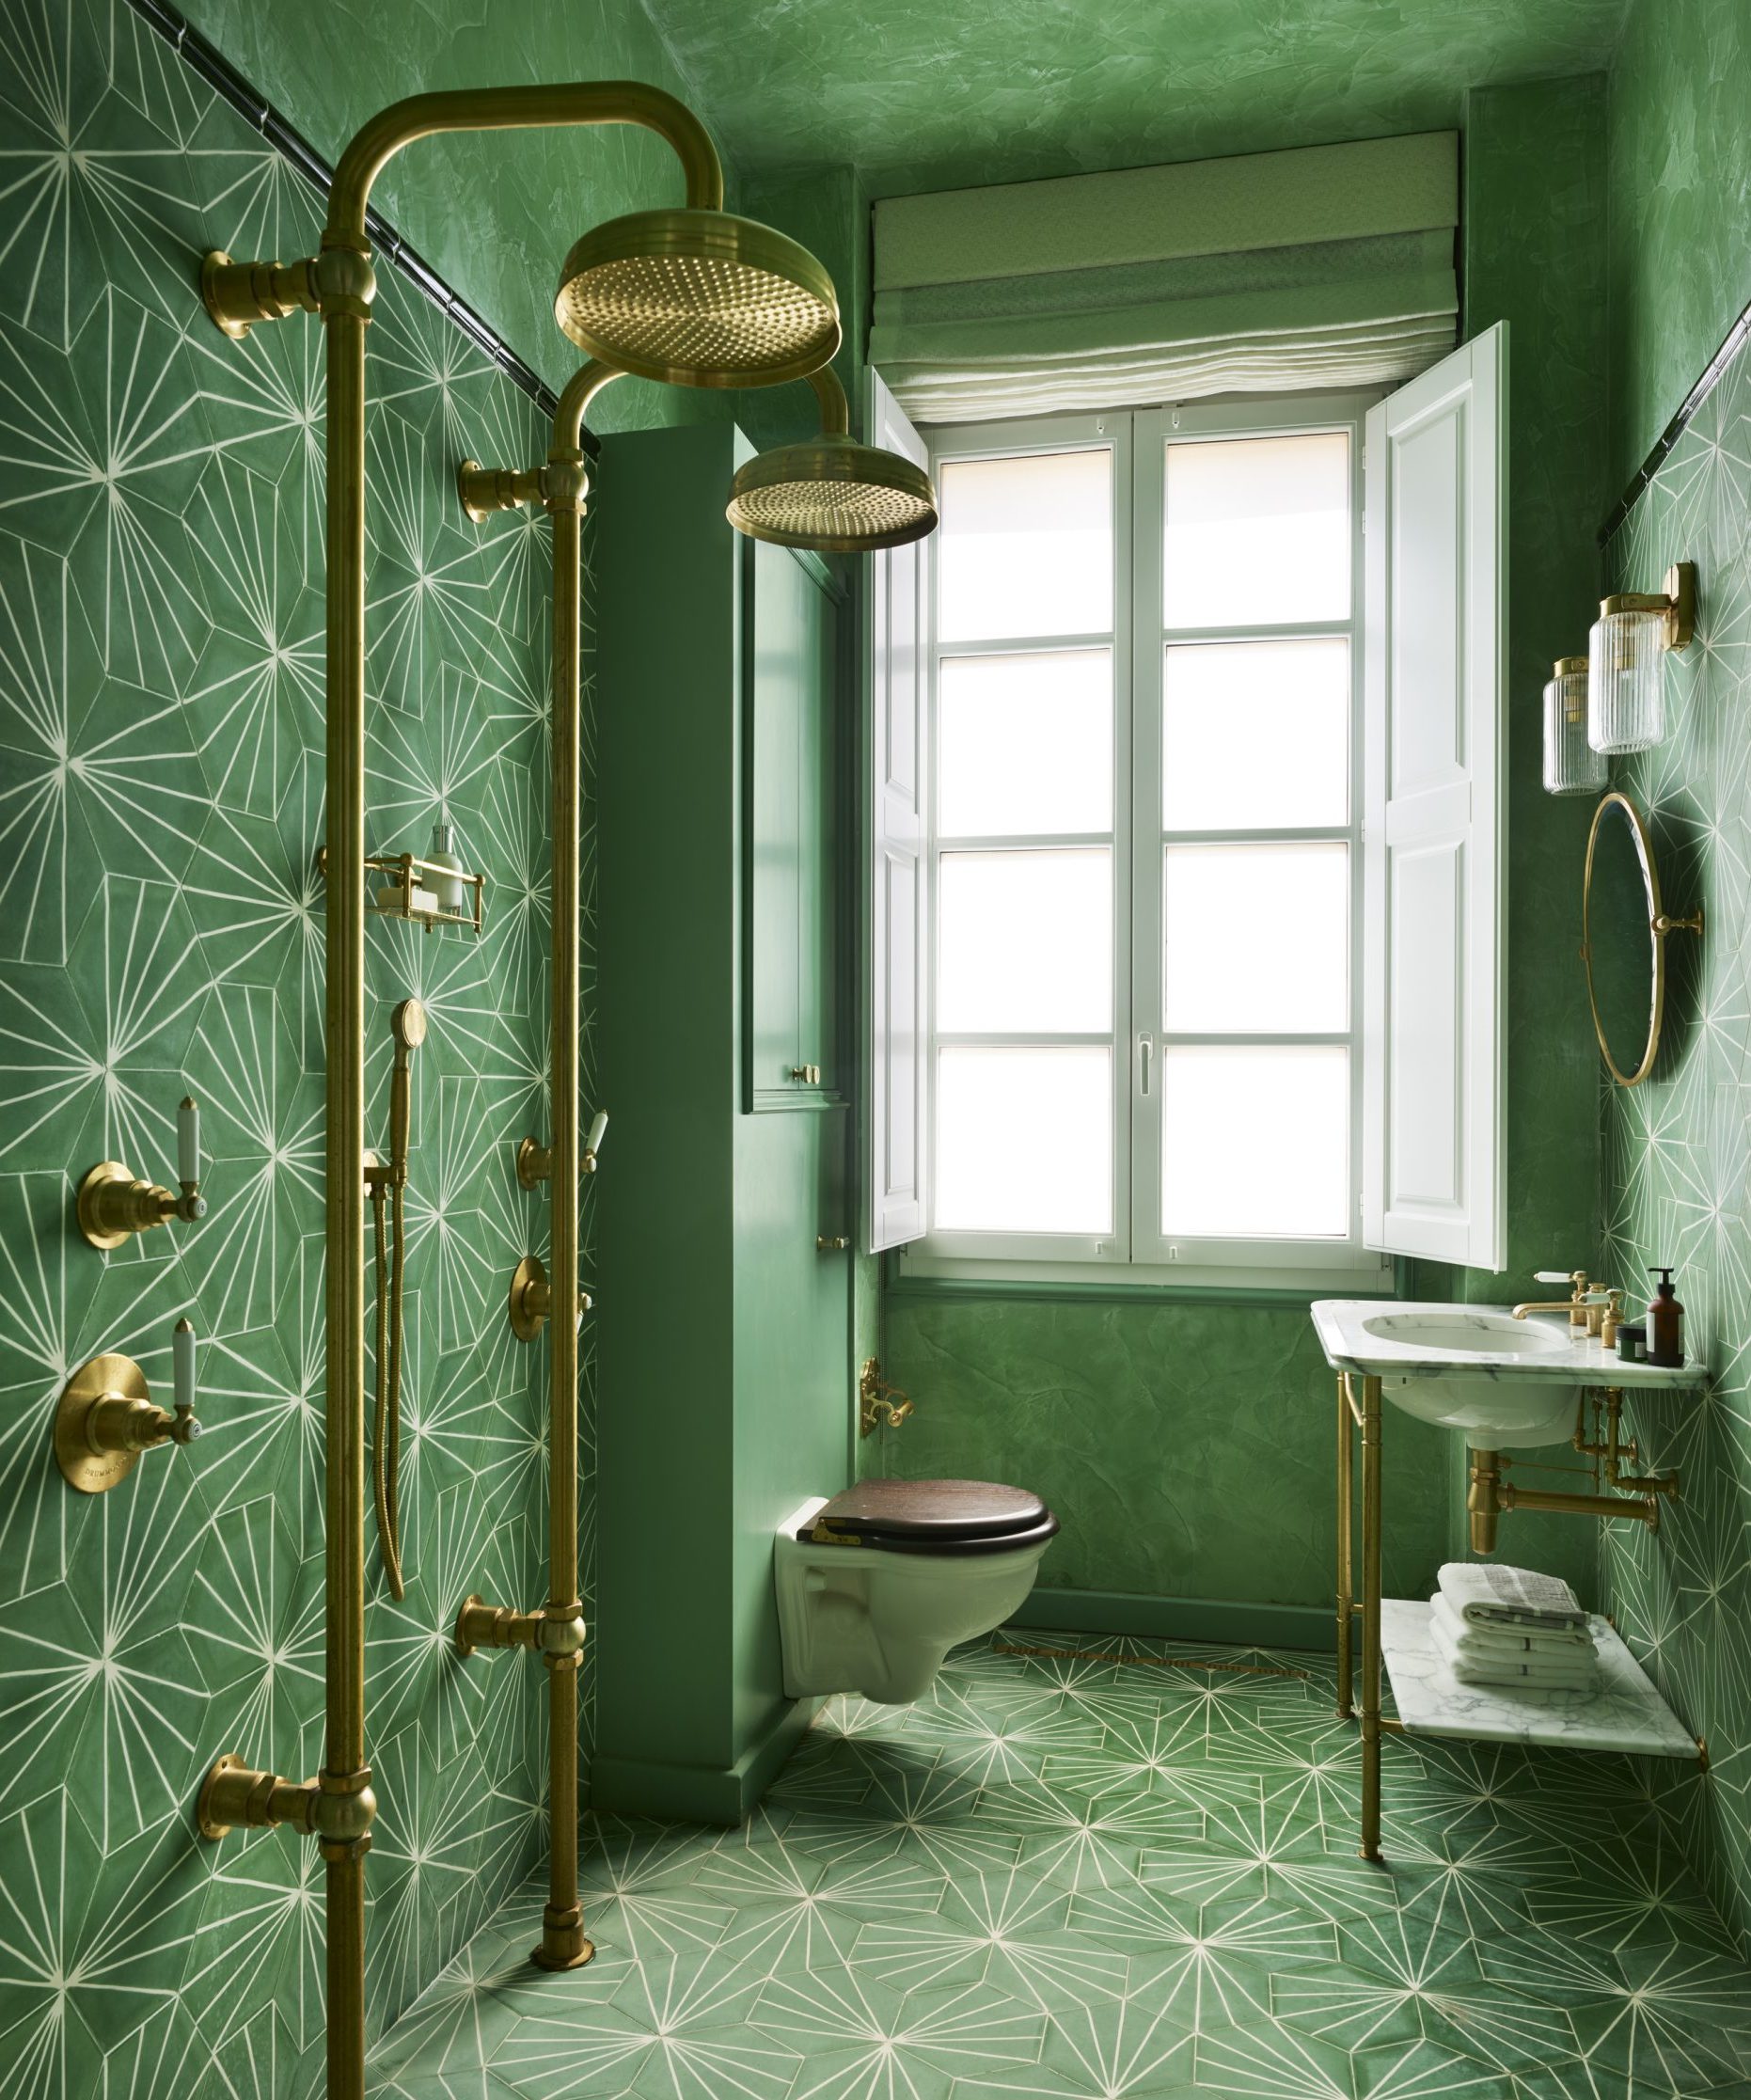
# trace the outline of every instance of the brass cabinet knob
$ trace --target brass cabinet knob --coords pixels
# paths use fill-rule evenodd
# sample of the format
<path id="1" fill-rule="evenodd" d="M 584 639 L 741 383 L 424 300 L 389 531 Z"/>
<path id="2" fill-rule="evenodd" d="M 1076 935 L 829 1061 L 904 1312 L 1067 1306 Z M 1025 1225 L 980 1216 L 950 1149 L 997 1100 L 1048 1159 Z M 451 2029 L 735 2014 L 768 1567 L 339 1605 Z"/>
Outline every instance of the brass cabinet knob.
<path id="1" fill-rule="evenodd" d="M 817 1235 L 815 1244 L 817 1252 L 826 1253 L 847 1251 L 851 1243 L 850 1239 L 844 1235 L 829 1236 Z"/>
<path id="2" fill-rule="evenodd" d="M 821 1082 L 822 1071 L 820 1066 L 815 1064 L 792 1066 L 789 1069 L 789 1076 L 793 1081 L 817 1086 Z"/>

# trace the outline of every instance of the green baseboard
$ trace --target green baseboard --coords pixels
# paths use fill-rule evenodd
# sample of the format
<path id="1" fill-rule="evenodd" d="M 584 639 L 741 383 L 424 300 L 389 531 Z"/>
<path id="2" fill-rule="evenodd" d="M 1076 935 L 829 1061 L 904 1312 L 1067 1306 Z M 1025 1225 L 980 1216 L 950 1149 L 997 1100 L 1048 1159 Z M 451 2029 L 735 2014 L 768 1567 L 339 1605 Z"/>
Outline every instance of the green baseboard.
<path id="1" fill-rule="evenodd" d="M 1335 1608 L 1074 1589 L 1036 1587 L 1007 1623 L 1010 1628 L 1133 1635 L 1225 1645 L 1332 1652 L 1335 1650 Z"/>
<path id="2" fill-rule="evenodd" d="M 620 1757 L 596 1757 L 589 1775 L 588 1806 L 597 1811 L 734 1826 L 747 1820 L 824 1702 L 818 1697 L 804 1697 L 781 1706 L 770 1726 L 730 1768 L 712 1768 Z"/>

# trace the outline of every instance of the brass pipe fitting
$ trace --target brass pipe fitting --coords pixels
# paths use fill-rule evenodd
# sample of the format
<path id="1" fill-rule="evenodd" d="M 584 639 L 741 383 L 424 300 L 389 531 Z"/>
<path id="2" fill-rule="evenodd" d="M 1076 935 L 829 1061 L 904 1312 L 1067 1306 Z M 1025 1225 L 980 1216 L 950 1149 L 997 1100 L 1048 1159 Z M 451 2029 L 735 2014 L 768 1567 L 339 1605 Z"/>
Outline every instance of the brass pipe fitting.
<path id="1" fill-rule="evenodd" d="M 312 262 L 306 259 L 289 265 L 266 261 L 234 262 L 226 251 L 214 249 L 203 258 L 200 279 L 201 298 L 211 317 L 223 333 L 233 341 L 244 341 L 256 323 L 282 319 L 298 309 L 319 311 Z"/>
<path id="2" fill-rule="evenodd" d="M 1475 1555 L 1490 1555 L 1495 1551 L 1501 1505 L 1498 1455 L 1495 1451 L 1473 1449 L 1470 1455 L 1470 1480 L 1466 1504 L 1469 1519 L 1471 1548 Z"/>
<path id="3" fill-rule="evenodd" d="M 292 1782 L 275 1773 L 249 1768 L 237 1756 L 227 1754 L 217 1760 L 204 1779 L 197 1806 L 197 1822 L 201 1837 L 216 1842 L 235 1828 L 262 1828 L 284 1824 L 320 1840 L 325 1856 L 345 1856 L 369 1849 L 370 1832 L 377 1807 L 368 1766 L 345 1775 L 325 1771 L 304 1782 Z"/>
<path id="4" fill-rule="evenodd" d="M 490 1605 L 475 1593 L 466 1598 L 459 1612 L 454 1635 L 458 1653 L 470 1656 L 479 1648 L 520 1648 L 538 1652 L 550 1663 L 575 1663 L 585 1649 L 587 1634 L 580 1601 L 548 1604 L 527 1613 Z"/>
<path id="5" fill-rule="evenodd" d="M 1470 1479 L 1467 1499 L 1472 1551 L 1484 1555 L 1495 1552 L 1500 1515 L 1517 1509 L 1583 1515 L 1607 1519 L 1633 1518 L 1656 1532 L 1660 1526 L 1658 1494 L 1587 1494 L 1518 1487 L 1501 1477 L 1512 1461 L 1501 1452 L 1475 1449 L 1471 1452 Z M 1624 1479 L 1625 1486 L 1640 1484 Z"/>
<path id="6" fill-rule="evenodd" d="M 462 509 L 469 520 L 478 525 L 498 511 L 514 509 L 542 498 L 542 470 L 538 468 L 518 470 L 484 467 L 472 459 L 465 459 L 459 465 L 456 480 L 457 491 Z"/>

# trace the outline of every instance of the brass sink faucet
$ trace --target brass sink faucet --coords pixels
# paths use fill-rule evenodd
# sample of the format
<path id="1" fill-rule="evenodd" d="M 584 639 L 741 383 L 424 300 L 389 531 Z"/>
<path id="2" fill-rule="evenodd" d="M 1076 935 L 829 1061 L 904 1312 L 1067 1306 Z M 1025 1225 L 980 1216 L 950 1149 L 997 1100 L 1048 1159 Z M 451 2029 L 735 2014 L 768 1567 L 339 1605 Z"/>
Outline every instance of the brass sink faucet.
<path id="1" fill-rule="evenodd" d="M 1571 1328 L 1601 1339 L 1607 1347 L 1614 1347 L 1621 1318 L 1623 1291 L 1603 1287 L 1590 1282 L 1585 1270 L 1570 1271 L 1538 1271 L 1534 1279 L 1542 1283 L 1568 1283 L 1572 1287 L 1570 1300 L 1558 1302 L 1524 1302 L 1512 1307 L 1512 1317 L 1522 1320 L 1532 1312 L 1567 1311 Z"/>

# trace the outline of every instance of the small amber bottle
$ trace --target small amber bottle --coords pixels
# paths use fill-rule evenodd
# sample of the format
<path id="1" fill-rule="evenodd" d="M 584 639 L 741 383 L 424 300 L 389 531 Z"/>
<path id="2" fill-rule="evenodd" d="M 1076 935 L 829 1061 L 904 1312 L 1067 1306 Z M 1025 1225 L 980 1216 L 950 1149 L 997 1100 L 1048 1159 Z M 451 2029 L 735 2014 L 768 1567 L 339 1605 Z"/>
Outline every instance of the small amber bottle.
<path id="1" fill-rule="evenodd" d="M 1660 1275 L 1661 1282 L 1655 1295 L 1648 1304 L 1647 1319 L 1647 1362 L 1651 1366 L 1673 1368 L 1682 1367 L 1684 1361 L 1682 1335 L 1683 1307 L 1675 1297 L 1669 1267 L 1654 1267 L 1648 1272 Z"/>

